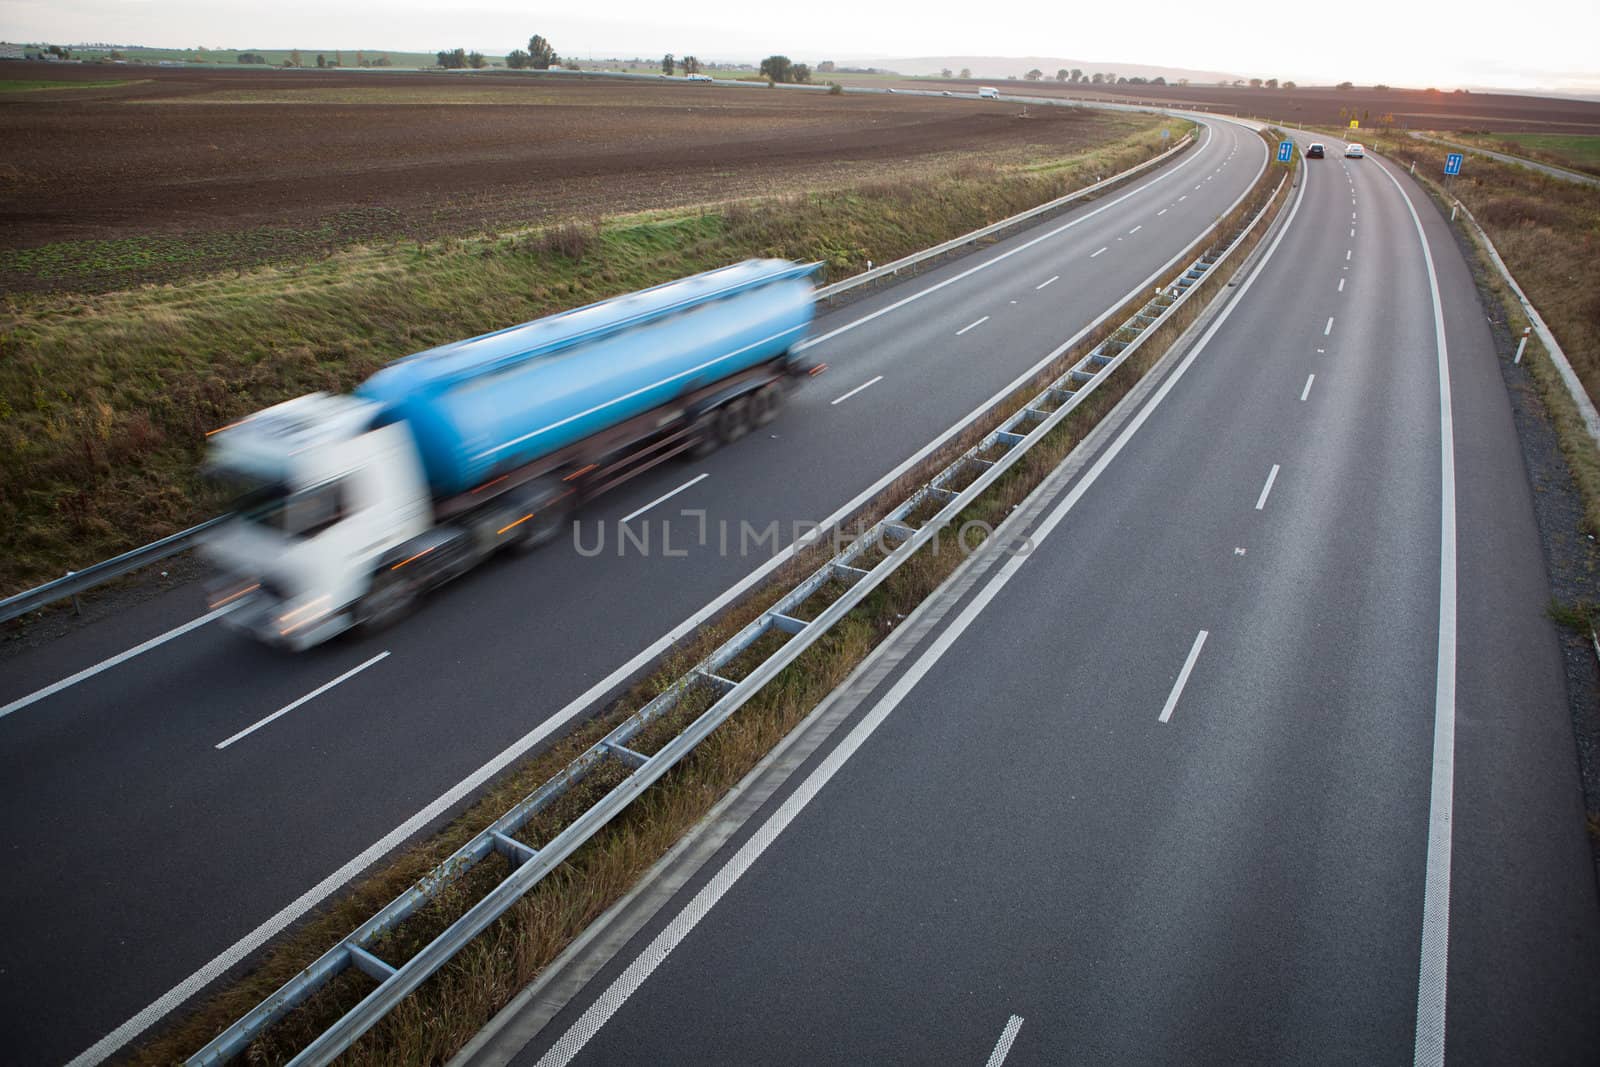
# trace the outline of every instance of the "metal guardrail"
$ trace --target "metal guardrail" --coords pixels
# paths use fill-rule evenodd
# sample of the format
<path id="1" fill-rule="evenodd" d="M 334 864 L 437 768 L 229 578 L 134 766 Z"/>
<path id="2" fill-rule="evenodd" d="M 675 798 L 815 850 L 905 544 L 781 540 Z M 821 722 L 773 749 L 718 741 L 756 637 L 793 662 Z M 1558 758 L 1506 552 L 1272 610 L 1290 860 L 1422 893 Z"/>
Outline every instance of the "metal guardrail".
<path id="1" fill-rule="evenodd" d="M 226 516 L 220 516 L 183 531 L 37 587 L 0 600 L 0 624 L 57 601 L 72 598 L 110 580 L 193 547 L 201 534 L 222 522 Z M 1082 189 L 951 240 L 817 290 L 816 301 L 821 302 L 857 286 L 885 277 L 1090 195 L 1164 161 L 1193 141 L 1193 134 L 1187 134 L 1161 154 Z"/>
<path id="2" fill-rule="evenodd" d="M 244 1050 L 253 1039 L 351 966 L 367 974 L 378 986 L 297 1055 L 291 1064 L 324 1064 L 339 1055 L 692 750 L 941 531 L 1092 394 L 1260 223 L 1288 175 L 1261 209 L 1222 251 L 1206 250 L 1104 340 L 989 433 L 684 675 L 349 935 L 192 1056 L 188 1065 L 221 1064 Z M 495 887 L 408 961 L 396 966 L 380 958 L 383 937 L 491 855 L 503 856 L 511 870 Z M 600 765 L 614 759 L 629 775 L 548 842 L 535 848 L 514 836 L 537 814 Z M 712 704 L 658 751 L 647 755 L 628 746 L 646 727 L 698 691 L 715 695 Z M 783 635 L 783 643 L 740 680 L 720 673 L 765 637 Z M 814 593 L 835 580 L 848 588 L 812 619 L 803 618 L 802 606 Z M 919 522 L 915 517 L 931 501 L 938 509 Z M 981 456 L 996 446 L 1005 452 L 992 461 Z M 961 489 L 949 487 L 976 471 L 976 476 Z M 881 549 L 883 558 L 870 562 L 864 556 Z"/>
<path id="3" fill-rule="evenodd" d="M 1577 409 L 1591 440 L 1600 447 L 1600 413 L 1558 342 L 1541 315 L 1526 295 L 1513 276 L 1486 232 L 1465 205 L 1456 199 L 1455 203 L 1468 220 L 1491 260 L 1513 293 L 1547 351 Z"/>
<path id="4" fill-rule="evenodd" d="M 10 597 L 0 600 L 0 624 L 56 601 L 71 598 L 105 582 L 147 565 L 180 553 L 192 547 L 201 534 L 222 522 L 224 517 L 218 517 L 123 554 Z"/>
<path id="5" fill-rule="evenodd" d="M 1187 134 L 1162 153 L 1107 178 L 1038 206 L 916 253 L 860 273 L 817 290 L 816 299 L 820 302 L 861 285 L 888 276 L 1054 210 L 1077 200 L 1091 195 L 1158 164 L 1193 142 L 1193 134 Z"/>

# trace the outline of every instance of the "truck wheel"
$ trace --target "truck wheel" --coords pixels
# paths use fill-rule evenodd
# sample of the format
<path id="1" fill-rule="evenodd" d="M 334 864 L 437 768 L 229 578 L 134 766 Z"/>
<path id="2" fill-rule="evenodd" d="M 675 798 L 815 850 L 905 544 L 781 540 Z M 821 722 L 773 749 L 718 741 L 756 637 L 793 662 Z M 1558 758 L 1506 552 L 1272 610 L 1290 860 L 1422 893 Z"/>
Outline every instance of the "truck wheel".
<path id="1" fill-rule="evenodd" d="M 717 427 L 719 411 L 714 410 L 698 415 L 694 420 L 689 432 L 694 435 L 694 443 L 685 454 L 692 459 L 704 458 L 714 452 L 720 444 Z"/>
<path id="2" fill-rule="evenodd" d="M 368 592 L 358 603 L 356 611 L 358 627 L 367 633 L 377 633 L 403 618 L 414 606 L 416 593 L 410 582 L 386 568 L 374 578 Z"/>
<path id="3" fill-rule="evenodd" d="M 529 551 L 555 540 L 565 528 L 573 512 L 575 495 L 571 488 L 552 478 L 546 478 L 538 481 L 521 496 L 515 509 L 519 512 L 532 513 L 530 517 L 517 528 L 517 537 L 507 545 L 519 551 Z"/>
<path id="4" fill-rule="evenodd" d="M 786 396 L 781 382 L 772 382 L 760 389 L 753 398 L 755 414 L 755 422 L 757 426 L 765 425 L 773 420 L 781 409 Z"/>
<path id="5" fill-rule="evenodd" d="M 718 410 L 717 429 L 718 437 L 725 443 L 731 443 L 744 435 L 750 428 L 750 403 L 747 398 L 741 397 L 729 402 Z"/>

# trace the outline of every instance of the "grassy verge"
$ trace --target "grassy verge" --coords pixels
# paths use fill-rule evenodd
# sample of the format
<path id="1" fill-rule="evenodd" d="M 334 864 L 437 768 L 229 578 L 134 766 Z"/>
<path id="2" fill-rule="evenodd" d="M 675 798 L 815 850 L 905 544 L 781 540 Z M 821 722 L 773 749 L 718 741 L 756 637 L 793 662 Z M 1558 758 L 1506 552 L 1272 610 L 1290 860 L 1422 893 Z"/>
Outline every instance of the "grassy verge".
<path id="1" fill-rule="evenodd" d="M 1600 199 L 1591 188 L 1539 174 L 1526 168 L 1476 156 L 1468 158 L 1463 174 L 1446 189 L 1442 176 L 1447 148 L 1394 134 L 1382 136 L 1372 147 L 1404 165 L 1416 162 L 1416 176 L 1440 199 L 1459 198 L 1483 227 L 1511 272 L 1553 332 L 1591 398 L 1600 396 L 1600 216 Z M 1568 391 L 1536 335 L 1531 336 L 1524 360 L 1554 423 L 1562 450 L 1583 499 L 1585 532 L 1600 536 L 1600 452 L 1587 432 Z M 1480 246 L 1478 254 L 1488 286 L 1514 335 L 1528 325 L 1520 304 Z M 1480 244 L 1464 219 L 1458 223 L 1476 247 Z"/>
<path id="2" fill-rule="evenodd" d="M 1189 300 L 1051 434 L 1042 440 L 973 504 L 683 760 L 350 1050 L 348 1063 L 440 1062 L 450 1056 L 617 899 L 891 632 L 893 625 L 936 589 L 964 558 L 955 540 L 963 523 L 977 519 L 997 526 L 1128 392 L 1203 308 L 1201 298 Z M 280 942 L 256 971 L 209 1001 L 135 1055 L 138 1063 L 165 1063 L 182 1058 L 250 1008 L 575 757 L 755 617 L 832 552 L 822 545 L 800 558 L 713 624 L 699 630 L 650 680 L 638 686 L 608 711 L 509 774 L 443 833 L 394 860 Z M 1112 332 L 1148 298 L 1141 294 L 1103 327 L 926 464 L 891 487 L 865 511 L 869 519 L 884 514 Z M 259 1039 L 247 1053 L 251 1063 L 283 1062 L 370 989 L 365 976 L 348 975 Z M 494 857 L 394 933 L 381 952 L 392 964 L 406 960 L 493 886 L 502 861 Z M 519 835 L 536 848 L 620 780 L 615 769 L 587 780 Z M 1269 171 L 1251 197 L 1221 225 L 1217 248 L 1266 202 L 1279 175 Z M 1264 225 L 1206 282 L 1205 301 L 1226 290 L 1226 281 L 1265 229 Z M 691 706 L 674 722 L 635 743 L 650 751 L 695 711 Z M 815 614 L 843 590 L 834 588 L 808 599 L 805 614 Z M 735 662 L 726 671 L 735 677 L 755 665 Z"/>
<path id="3" fill-rule="evenodd" d="M 0 525 L 14 533 L 0 562 L 0 595 L 10 594 L 208 518 L 218 504 L 195 477 L 206 431 L 270 404 L 313 390 L 345 391 L 395 357 L 754 255 L 822 260 L 835 278 L 902 256 L 1072 191 L 1160 152 L 1159 129 L 1188 125 L 1160 119 L 1111 144 L 1074 157 L 1047 172 L 966 162 L 920 177 L 558 226 L 540 231 L 351 249 L 311 262 L 213 276 L 182 284 L 98 294 L 7 295 L 0 304 Z M 144 254 L 143 248 L 106 254 Z"/>
<path id="4" fill-rule="evenodd" d="M 1456 141 L 1600 176 L 1600 136 L 1571 134 L 1464 132 L 1441 134 L 1444 139 Z"/>

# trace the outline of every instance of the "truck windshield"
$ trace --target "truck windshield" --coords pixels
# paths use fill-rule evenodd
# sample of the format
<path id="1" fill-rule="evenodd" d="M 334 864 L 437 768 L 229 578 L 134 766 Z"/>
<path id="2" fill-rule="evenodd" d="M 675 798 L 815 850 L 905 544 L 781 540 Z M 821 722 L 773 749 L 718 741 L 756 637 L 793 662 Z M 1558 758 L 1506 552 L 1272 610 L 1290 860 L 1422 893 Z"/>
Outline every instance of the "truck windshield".
<path id="1" fill-rule="evenodd" d="M 311 537 L 333 525 L 348 514 L 342 482 L 327 483 L 308 489 L 295 491 L 283 483 L 253 482 L 235 477 L 223 477 L 223 481 L 231 491 L 233 498 L 231 510 L 244 520 L 296 537 Z"/>

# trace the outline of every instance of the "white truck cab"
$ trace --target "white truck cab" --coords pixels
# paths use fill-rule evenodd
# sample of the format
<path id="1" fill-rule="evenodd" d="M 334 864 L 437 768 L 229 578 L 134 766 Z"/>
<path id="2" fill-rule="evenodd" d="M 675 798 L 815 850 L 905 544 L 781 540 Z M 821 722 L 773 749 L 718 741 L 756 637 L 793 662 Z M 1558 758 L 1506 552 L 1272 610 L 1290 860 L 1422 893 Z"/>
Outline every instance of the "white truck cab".
<path id="1" fill-rule="evenodd" d="M 392 548 L 426 531 L 432 523 L 431 496 L 410 431 L 403 423 L 372 428 L 382 406 L 367 399 L 315 393 L 276 405 L 213 434 L 207 472 L 227 485 L 235 495 L 233 518 L 210 533 L 201 551 L 221 574 L 210 599 L 213 608 L 235 605 L 224 621 L 271 644 L 304 650 L 353 624 L 352 607 L 368 592 L 377 562 Z"/>

